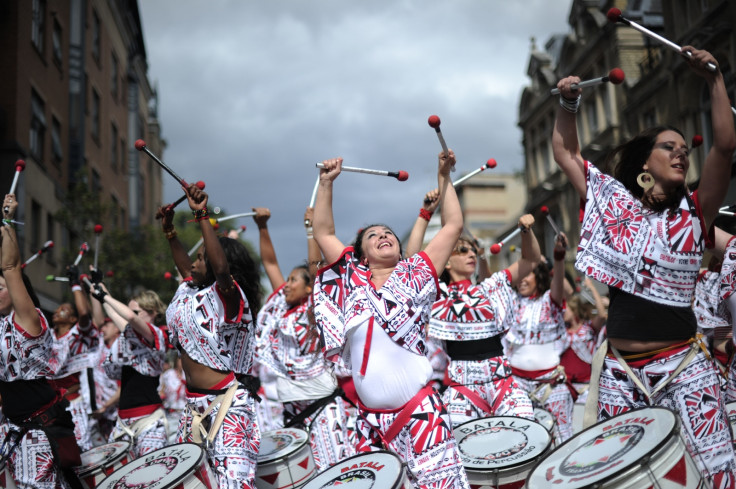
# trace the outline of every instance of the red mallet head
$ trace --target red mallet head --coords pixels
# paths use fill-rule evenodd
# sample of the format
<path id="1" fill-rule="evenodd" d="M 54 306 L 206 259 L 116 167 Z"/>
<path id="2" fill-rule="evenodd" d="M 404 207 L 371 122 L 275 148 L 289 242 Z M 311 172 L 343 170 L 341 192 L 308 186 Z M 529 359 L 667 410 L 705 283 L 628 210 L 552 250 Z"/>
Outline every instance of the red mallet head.
<path id="1" fill-rule="evenodd" d="M 497 163 L 495 159 L 492 158 L 488 160 L 486 164 L 487 168 L 491 169 L 496 167 L 497 165 Z"/>
<path id="2" fill-rule="evenodd" d="M 621 17 L 622 13 L 620 9 L 614 7 L 614 8 L 609 9 L 606 15 L 609 21 L 614 23 L 619 21 Z"/>
<path id="3" fill-rule="evenodd" d="M 164 279 L 167 280 L 171 280 L 172 276 L 171 272 L 168 271 L 164 273 Z"/>
<path id="4" fill-rule="evenodd" d="M 102 233 L 103 229 L 103 226 L 99 224 L 98 224 L 94 226 L 94 231 L 97 235 L 98 234 Z"/>
<path id="5" fill-rule="evenodd" d="M 200 180 L 201 181 L 197 181 L 195 185 L 201 190 L 204 190 L 205 188 L 205 184 L 204 182 Z"/>
<path id="6" fill-rule="evenodd" d="M 501 245 L 497 244 L 493 244 L 490 248 L 491 253 L 495 255 L 496 254 L 498 254 L 501 250 Z"/>
<path id="7" fill-rule="evenodd" d="M 609 81 L 614 84 L 619 84 L 623 82 L 625 78 L 625 75 L 623 71 L 619 68 L 614 68 L 609 72 L 608 77 Z"/>
<path id="8" fill-rule="evenodd" d="M 439 127 L 441 122 L 439 117 L 436 115 L 430 115 L 428 119 L 428 123 L 430 127 L 435 128 L 435 129 Z"/>
<path id="9" fill-rule="evenodd" d="M 145 140 L 139 139 L 135 141 L 135 147 L 138 151 L 142 151 L 146 146 Z"/>
<path id="10" fill-rule="evenodd" d="M 15 170 L 18 172 L 22 172 L 25 168 L 26 164 L 24 160 L 20 159 L 16 161 L 15 166 Z"/>
<path id="11" fill-rule="evenodd" d="M 545 216 L 549 215 L 549 209 L 547 206 L 543 206 L 540 208 L 540 212 Z"/>
<path id="12" fill-rule="evenodd" d="M 703 143 L 703 137 L 700 135 L 694 135 L 692 139 L 692 145 L 691 147 L 693 148 L 701 146 Z"/>
<path id="13" fill-rule="evenodd" d="M 246 231 L 246 227 L 245 225 L 241 225 L 240 227 L 241 231 L 242 232 Z"/>
<path id="14" fill-rule="evenodd" d="M 107 271 L 105 274 L 106 277 L 111 278 L 114 276 L 114 271 L 110 270 L 111 271 Z"/>
<path id="15" fill-rule="evenodd" d="M 408 180 L 409 176 L 408 172 L 404 171 L 399 171 L 398 173 L 397 180 L 400 181 L 404 181 Z"/>

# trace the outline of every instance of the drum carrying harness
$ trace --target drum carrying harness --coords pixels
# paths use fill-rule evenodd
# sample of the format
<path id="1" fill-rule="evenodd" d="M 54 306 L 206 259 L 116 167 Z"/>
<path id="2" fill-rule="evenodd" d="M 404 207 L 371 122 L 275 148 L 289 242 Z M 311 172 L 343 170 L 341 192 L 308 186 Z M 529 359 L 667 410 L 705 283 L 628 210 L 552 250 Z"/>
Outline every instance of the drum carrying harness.
<path id="1" fill-rule="evenodd" d="M 138 420 L 128 427 L 122 419 L 118 415 L 118 426 L 122 429 L 123 433 L 115 437 L 114 441 L 121 439 L 122 437 L 126 435 L 130 436 L 131 441 L 135 441 L 142 431 L 152 425 L 158 422 L 159 419 L 164 419 L 164 424 L 168 427 L 168 423 L 165 412 L 162 408 L 158 408 L 153 413 Z"/>

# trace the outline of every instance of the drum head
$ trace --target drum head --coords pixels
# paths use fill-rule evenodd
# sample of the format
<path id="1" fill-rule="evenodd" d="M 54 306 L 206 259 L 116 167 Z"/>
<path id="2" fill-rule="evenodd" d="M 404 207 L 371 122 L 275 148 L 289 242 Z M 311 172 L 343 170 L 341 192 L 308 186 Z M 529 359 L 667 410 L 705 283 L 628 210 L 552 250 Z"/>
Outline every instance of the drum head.
<path id="1" fill-rule="evenodd" d="M 256 461 L 261 464 L 281 459 L 288 456 L 301 448 L 304 444 L 308 443 L 308 433 L 301 429 L 289 428 L 283 428 L 262 433 L 259 453 Z"/>
<path id="2" fill-rule="evenodd" d="M 76 470 L 80 476 L 84 475 L 103 467 L 111 465 L 130 452 L 130 443 L 127 441 L 118 441 L 96 447 L 80 454 L 82 464 Z"/>
<path id="3" fill-rule="evenodd" d="M 664 408 L 639 408 L 605 420 L 572 437 L 538 462 L 529 475 L 527 488 L 563 487 L 567 489 L 587 487 L 610 480 L 659 450 L 672 437 L 679 436 L 678 419 L 674 412 Z"/>
<path id="4" fill-rule="evenodd" d="M 726 410 L 729 423 L 731 428 L 732 434 L 732 439 L 736 441 L 736 402 L 731 402 L 726 404 Z"/>
<path id="5" fill-rule="evenodd" d="M 521 466 L 534 460 L 547 451 L 552 443 L 551 436 L 545 427 L 535 421 L 518 417 L 500 416 L 481 418 L 461 424 L 453 430 L 462 459 L 462 463 L 467 470 L 478 471 L 488 471 L 510 469 Z"/>
<path id="6" fill-rule="evenodd" d="M 385 451 L 376 451 L 352 456 L 328 468 L 307 482 L 301 489 L 330 489 L 334 488 L 357 489 L 397 489 L 403 487 L 404 475 L 403 467 L 399 458 L 392 453 Z"/>
<path id="7" fill-rule="evenodd" d="M 195 471 L 204 461 L 205 453 L 199 446 L 191 443 L 182 443 L 169 446 L 144 455 L 115 471 L 98 485 L 96 489 L 134 489 L 156 487 L 174 487 L 192 475 Z"/>
<path id="8" fill-rule="evenodd" d="M 534 408 L 534 416 L 536 421 L 541 424 L 551 433 L 554 428 L 556 421 L 555 417 L 549 412 L 543 409 L 539 408 Z"/>

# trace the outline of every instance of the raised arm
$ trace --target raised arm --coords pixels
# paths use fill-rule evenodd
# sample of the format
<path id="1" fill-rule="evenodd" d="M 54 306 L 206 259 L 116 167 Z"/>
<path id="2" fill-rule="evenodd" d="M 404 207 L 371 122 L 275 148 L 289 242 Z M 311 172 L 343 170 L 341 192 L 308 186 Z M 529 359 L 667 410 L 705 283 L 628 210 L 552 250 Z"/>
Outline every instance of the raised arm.
<path id="1" fill-rule="evenodd" d="M 430 241 L 425 250 L 435 269 L 440 273 L 445 266 L 463 229 L 463 217 L 459 201 L 450 177 L 450 172 L 455 162 L 455 154 L 451 149 L 446 156 L 444 151 L 439 154 L 438 161 L 438 184 L 442 226 L 435 237 Z"/>
<path id="2" fill-rule="evenodd" d="M 311 225 L 314 217 L 314 209 L 308 206 L 305 211 L 304 218 L 307 241 L 307 254 L 308 270 L 311 278 L 313 279 L 323 264 L 323 259 L 321 251 L 314 238 L 313 233 L 313 229 Z"/>
<path id="3" fill-rule="evenodd" d="M 593 282 L 589 277 L 585 277 L 583 284 L 590 292 L 593 298 L 596 310 L 596 314 L 591 321 L 591 325 L 596 332 L 600 331 L 607 320 L 607 311 L 602 298 L 595 286 Z"/>
<path id="4" fill-rule="evenodd" d="M 173 258 L 178 271 L 182 278 L 190 278 L 192 261 L 182 244 L 178 239 L 176 230 L 173 223 L 174 211 L 166 205 L 158 209 L 156 215 L 156 219 L 161 219 L 163 232 L 169 243 Z"/>
<path id="5" fill-rule="evenodd" d="M 713 138 L 713 144 L 704 162 L 701 178 L 698 188 L 698 198 L 707 229 L 716 217 L 726 195 L 730 183 L 732 158 L 736 145 L 736 132 L 734 128 L 734 118 L 722 73 L 718 68 L 715 73 L 708 71 L 705 67 L 707 63 L 718 64 L 713 56 L 707 51 L 695 49 L 691 46 L 683 46 L 683 52 L 688 51 L 692 53 L 692 57 L 685 57 L 693 71 L 705 79 L 709 89 L 711 104 L 711 119 Z"/>
<path id="6" fill-rule="evenodd" d="M 567 244 L 567 239 L 565 233 L 560 233 L 556 238 L 553 256 L 554 256 L 553 275 L 550 287 L 550 294 L 551 298 L 557 305 L 563 305 L 565 297 L 564 293 L 565 271 L 564 267 Z"/>
<path id="7" fill-rule="evenodd" d="M 571 89 L 571 84 L 580 82 L 580 77 L 572 76 L 563 79 L 558 82 L 557 87 L 560 91 L 561 102 L 558 108 L 553 131 L 552 143 L 554 158 L 560 168 L 567 176 L 569 180 L 580 196 L 584 200 L 586 196 L 586 183 L 584 163 L 580 150 L 577 132 L 576 119 L 577 108 L 580 102 L 581 89 Z"/>
<path id="8" fill-rule="evenodd" d="M 422 245 L 427 227 L 432 215 L 440 203 L 439 198 L 439 189 L 433 189 L 425 194 L 422 206 L 420 210 L 407 242 L 405 254 L 409 256 L 421 251 Z"/>
<path id="9" fill-rule="evenodd" d="M 8 221 L 13 220 L 18 204 L 14 194 L 7 194 L 3 203 L 3 221 L 0 226 L 0 264 L 5 282 L 15 313 L 15 322 L 29 334 L 33 336 L 37 336 L 42 333 L 41 320 L 23 281 L 19 247 L 17 236 L 13 227 Z"/>
<path id="10" fill-rule="evenodd" d="M 147 323 L 125 304 L 111 296 L 103 284 L 99 284 L 94 287 L 94 293 L 96 298 L 105 305 L 110 307 L 114 311 L 116 315 L 123 319 L 128 324 L 142 337 L 150 344 L 155 344 L 155 336 Z M 115 316 L 110 317 L 117 324 Z"/>
<path id="11" fill-rule="evenodd" d="M 335 230 L 332 203 L 332 196 L 333 182 L 341 172 L 342 158 L 336 158 L 323 161 L 324 168 L 320 168 L 320 180 L 314 208 L 313 235 L 327 263 L 333 263 L 339 258 L 345 247 L 335 234 Z"/>
<path id="12" fill-rule="evenodd" d="M 272 243 L 267 225 L 270 215 L 270 209 L 261 207 L 251 209 L 257 214 L 253 218 L 259 230 L 259 247 L 263 266 L 271 284 L 272 290 L 275 290 L 283 284 L 285 280 L 279 266 L 275 250 Z"/>
<path id="13" fill-rule="evenodd" d="M 511 275 L 511 282 L 512 286 L 516 286 L 520 280 L 533 271 L 541 259 L 541 251 L 537 240 L 532 230 L 535 219 L 531 214 L 521 216 L 518 225 L 522 229 L 521 236 L 521 258 L 507 268 Z"/>

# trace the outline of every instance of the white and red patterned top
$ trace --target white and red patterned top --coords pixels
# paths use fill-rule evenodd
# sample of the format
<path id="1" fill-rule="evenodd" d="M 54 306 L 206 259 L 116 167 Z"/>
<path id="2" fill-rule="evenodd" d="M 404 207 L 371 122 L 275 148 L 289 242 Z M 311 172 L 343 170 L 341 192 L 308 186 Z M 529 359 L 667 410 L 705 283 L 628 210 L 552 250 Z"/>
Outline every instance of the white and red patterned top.
<path id="1" fill-rule="evenodd" d="M 165 334 L 161 328 L 148 324 L 150 329 L 154 336 L 154 343 L 150 344 L 141 336 L 135 330 L 132 326 L 128 325 L 122 333 L 111 346 L 110 352 L 104 365 L 105 370 L 109 378 L 120 380 L 123 366 L 131 367 L 140 374 L 151 377 L 159 376 L 163 371 L 165 361 L 166 345 Z"/>
<path id="2" fill-rule="evenodd" d="M 284 378 L 301 381 L 314 378 L 329 370 L 319 344 L 319 335 L 310 335 L 309 312 L 311 305 L 311 297 L 296 306 L 290 308 L 286 301 L 283 284 L 268 299 L 266 303 L 257 316 L 258 332 L 256 355 L 256 360 L 270 367 L 273 372 Z"/>
<path id="3" fill-rule="evenodd" d="M 732 236 L 729 240 L 725 249 L 722 263 L 719 281 L 719 291 L 718 295 L 720 300 L 718 313 L 725 318 L 731 325 L 731 313 L 727 305 L 727 300 L 733 294 L 736 287 L 736 236 Z"/>
<path id="4" fill-rule="evenodd" d="M 186 396 L 186 387 L 184 378 L 182 373 L 175 368 L 169 368 L 161 374 L 160 382 L 161 396 L 164 408 L 171 411 L 180 411 L 184 409 L 187 401 Z"/>
<path id="5" fill-rule="evenodd" d="M 514 312 L 518 307 L 517 295 L 511 286 L 511 277 L 508 269 L 495 273 L 475 286 L 468 280 L 448 284 L 440 283 L 441 298 L 433 304 L 428 335 L 442 340 L 463 341 L 485 339 L 505 333 L 509 328 L 509 319 L 514 317 Z"/>
<path id="6" fill-rule="evenodd" d="M 648 209 L 619 182 L 612 177 L 601 173 L 595 166 L 586 161 L 587 193 L 585 211 L 575 265 L 578 270 L 595 280 L 633 295 L 665 305 L 690 307 L 705 245 L 706 235 L 697 197 L 697 191 L 683 198 L 677 211 L 657 213 Z"/>
<path id="7" fill-rule="evenodd" d="M 551 298 L 551 294 L 548 289 L 542 296 L 519 297 L 519 305 L 514 317 L 510 319 L 512 324 L 504 338 L 504 343 L 516 345 L 536 345 L 554 343 L 559 348 L 566 333 L 564 322 L 564 305 L 558 305 Z"/>
<path id="8" fill-rule="evenodd" d="M 698 324 L 698 329 L 712 329 L 726 327 L 730 328 L 731 324 L 719 311 L 721 279 L 721 274 L 714 271 L 704 270 L 698 277 L 695 289 L 695 296 L 692 307 Z"/>
<path id="9" fill-rule="evenodd" d="M 313 293 L 315 319 L 321 330 L 325 341 L 324 352 L 331 361 L 340 355 L 346 365 L 350 365 L 349 351 L 343 351 L 347 334 L 353 329 L 368 323 L 372 317 L 394 342 L 409 351 L 422 356 L 426 356 L 425 331 L 433 303 L 438 299 L 439 289 L 437 275 L 433 265 L 425 253 L 421 252 L 399 262 L 386 282 L 377 290 L 370 281 L 371 271 L 356 259 L 353 247 L 347 247 L 336 262 L 320 270 L 317 276 Z"/>
<path id="10" fill-rule="evenodd" d="M 579 327 L 577 331 L 572 331 L 568 330 L 564 340 L 564 345 L 563 350 L 572 349 L 580 360 L 591 365 L 594 353 L 597 347 L 598 338 L 598 334 L 591 325 L 591 321 L 586 321 Z"/>
<path id="11" fill-rule="evenodd" d="M 55 375 L 48 377 L 52 379 L 60 379 L 82 371 L 93 366 L 98 353 L 100 331 L 90 323 L 86 330 L 82 330 L 77 322 L 69 331 L 62 336 L 54 339 L 53 347 L 55 351 L 55 355 L 59 357 L 64 357 L 67 359 Z"/>
<path id="12" fill-rule="evenodd" d="M 167 309 L 167 322 L 171 336 L 171 341 L 174 346 L 181 346 L 190 358 L 201 364 L 220 371 L 231 371 L 237 374 L 249 374 L 252 366 L 255 341 L 254 321 L 247 300 L 239 285 L 235 282 L 241 297 L 238 314 L 231 318 L 225 318 L 226 308 L 216 284 L 200 289 L 190 286 L 186 280 L 179 287 Z"/>
<path id="13" fill-rule="evenodd" d="M 3 339 L 0 345 L 0 381 L 9 382 L 20 380 L 29 380 L 52 375 L 57 371 L 66 358 L 54 357 L 53 342 L 53 334 L 49 329 L 47 321 L 41 311 L 37 309 L 41 322 L 42 332 L 37 336 L 32 336 L 13 321 L 16 313 L 12 312 L 6 316 L 0 316 L 0 329 Z"/>

